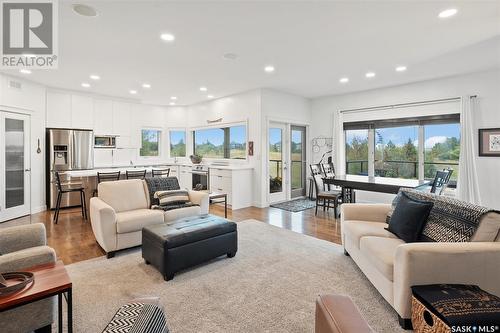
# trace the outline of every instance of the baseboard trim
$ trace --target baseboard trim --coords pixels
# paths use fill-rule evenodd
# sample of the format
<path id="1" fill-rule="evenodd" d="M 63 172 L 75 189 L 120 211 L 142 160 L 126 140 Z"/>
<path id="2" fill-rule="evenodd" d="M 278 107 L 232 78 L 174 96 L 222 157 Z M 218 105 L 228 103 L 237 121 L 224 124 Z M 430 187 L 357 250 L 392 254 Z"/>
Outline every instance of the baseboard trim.
<path id="1" fill-rule="evenodd" d="M 34 214 L 42 212 L 47 210 L 47 206 L 45 205 L 41 205 L 43 206 L 33 207 L 31 209 L 31 214 Z"/>

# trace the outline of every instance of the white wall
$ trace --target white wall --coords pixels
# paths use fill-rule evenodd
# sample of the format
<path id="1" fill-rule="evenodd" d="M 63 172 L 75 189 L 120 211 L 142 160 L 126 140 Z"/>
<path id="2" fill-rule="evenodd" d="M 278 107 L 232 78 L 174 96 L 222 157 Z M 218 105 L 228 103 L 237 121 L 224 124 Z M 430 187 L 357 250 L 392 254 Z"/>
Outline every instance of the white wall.
<path id="1" fill-rule="evenodd" d="M 455 97 L 466 95 L 477 95 L 479 108 L 475 117 L 474 127 L 476 135 L 478 128 L 500 128 L 500 70 L 494 70 L 489 71 L 410 84 L 343 95 L 331 96 L 313 99 L 311 104 L 312 110 L 312 132 L 314 136 L 323 135 L 331 138 L 333 129 L 333 113 L 339 110 L 378 106 Z M 481 195 L 484 205 L 500 209 L 500 179 L 497 174 L 500 169 L 500 158 L 488 157 L 477 157 L 478 170 Z M 393 197 L 389 195 L 375 195 L 361 192 L 357 199 L 369 201 L 388 201 Z"/>

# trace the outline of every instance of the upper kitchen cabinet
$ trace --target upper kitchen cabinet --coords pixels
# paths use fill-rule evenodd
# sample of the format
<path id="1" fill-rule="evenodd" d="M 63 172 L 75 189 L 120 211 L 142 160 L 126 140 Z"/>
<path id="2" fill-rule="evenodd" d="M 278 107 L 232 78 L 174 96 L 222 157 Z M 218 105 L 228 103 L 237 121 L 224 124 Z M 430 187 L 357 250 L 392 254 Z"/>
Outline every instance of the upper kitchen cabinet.
<path id="1" fill-rule="evenodd" d="M 93 122 L 94 114 L 94 105 L 93 100 L 91 97 L 79 95 L 71 95 L 71 127 L 77 129 L 93 129 L 94 121 Z"/>
<path id="2" fill-rule="evenodd" d="M 93 129 L 94 127 L 94 134 L 99 135 L 110 135 L 114 134 L 113 131 L 113 103 L 111 100 L 99 99 L 94 99 L 94 119 L 93 117 L 94 124 Z"/>
<path id="3" fill-rule="evenodd" d="M 46 102 L 47 106 L 47 127 L 56 128 L 71 128 L 72 124 L 71 117 L 72 119 L 72 99 L 70 94 L 52 91 L 47 91 L 47 98 Z"/>
<path id="4" fill-rule="evenodd" d="M 132 109 L 130 103 L 118 102 L 113 101 L 113 134 L 121 136 L 130 136 L 131 126 L 131 117 Z"/>

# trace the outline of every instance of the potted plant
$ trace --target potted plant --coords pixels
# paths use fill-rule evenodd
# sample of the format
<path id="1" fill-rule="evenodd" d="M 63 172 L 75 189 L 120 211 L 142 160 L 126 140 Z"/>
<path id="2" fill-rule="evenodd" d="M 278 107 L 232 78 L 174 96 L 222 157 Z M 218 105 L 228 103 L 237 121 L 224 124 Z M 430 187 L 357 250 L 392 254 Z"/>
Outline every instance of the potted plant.
<path id="1" fill-rule="evenodd" d="M 193 154 L 195 155 L 190 155 L 191 162 L 194 164 L 200 164 L 202 160 L 202 157 L 199 155 Z"/>

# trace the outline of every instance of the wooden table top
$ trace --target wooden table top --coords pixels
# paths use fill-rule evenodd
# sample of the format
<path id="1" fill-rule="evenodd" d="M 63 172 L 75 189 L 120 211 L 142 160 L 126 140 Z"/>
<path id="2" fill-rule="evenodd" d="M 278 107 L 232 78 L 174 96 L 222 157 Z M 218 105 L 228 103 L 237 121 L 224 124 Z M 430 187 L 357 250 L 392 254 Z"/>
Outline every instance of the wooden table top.
<path id="1" fill-rule="evenodd" d="M 66 290 L 72 287 L 72 283 L 64 265 L 62 261 L 60 260 L 53 264 L 46 264 L 33 267 L 26 269 L 17 270 L 20 271 L 32 272 L 34 275 L 34 282 L 21 291 L 16 292 L 5 296 L 0 296 L 0 311 L 2 311 L 13 308 L 17 306 L 25 304 L 51 296 Z"/>

